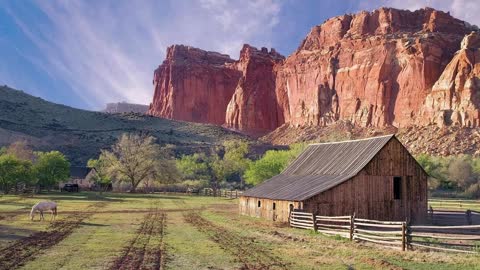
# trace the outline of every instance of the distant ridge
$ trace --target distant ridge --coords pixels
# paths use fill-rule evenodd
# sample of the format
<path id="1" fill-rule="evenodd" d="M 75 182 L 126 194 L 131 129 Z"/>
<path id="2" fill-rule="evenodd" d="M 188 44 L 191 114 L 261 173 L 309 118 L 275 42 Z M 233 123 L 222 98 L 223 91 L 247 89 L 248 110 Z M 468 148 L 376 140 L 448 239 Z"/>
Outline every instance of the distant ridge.
<path id="1" fill-rule="evenodd" d="M 129 103 L 125 102 L 118 102 L 116 103 L 108 103 L 107 102 L 106 107 L 103 111 L 103 112 L 110 113 L 137 113 L 144 114 L 148 111 L 149 107 L 148 105 L 138 104 Z"/>

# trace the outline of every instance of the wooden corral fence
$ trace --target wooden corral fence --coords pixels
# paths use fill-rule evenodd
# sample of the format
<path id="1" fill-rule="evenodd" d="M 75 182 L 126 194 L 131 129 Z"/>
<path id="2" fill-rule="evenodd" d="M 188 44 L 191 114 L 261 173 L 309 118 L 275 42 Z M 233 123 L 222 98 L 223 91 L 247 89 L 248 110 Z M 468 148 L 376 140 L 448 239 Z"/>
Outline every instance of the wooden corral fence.
<path id="1" fill-rule="evenodd" d="M 295 209 L 290 216 L 290 226 L 303 229 L 310 229 L 324 234 L 333 235 L 337 235 L 351 240 L 369 242 L 387 247 L 404 251 L 419 248 L 423 248 L 435 250 L 446 251 L 470 253 L 475 253 L 480 252 L 480 225 L 438 226 L 433 225 L 431 226 L 410 225 L 406 222 L 373 220 L 357 218 L 353 215 L 349 216 L 318 216 Z M 480 214 L 476 212 L 473 214 Z"/>
<path id="2" fill-rule="evenodd" d="M 219 190 L 214 190 L 210 188 L 204 188 L 203 191 L 202 195 L 207 196 L 222 197 L 233 198 L 237 198 L 241 196 L 243 192 L 244 191 L 234 190 L 225 190 L 217 189 Z"/>
<path id="3" fill-rule="evenodd" d="M 430 223 L 434 225 L 469 225 L 480 224 L 480 212 L 472 210 L 467 210 L 463 211 L 459 210 L 453 210 L 433 209 L 431 206 L 428 211 L 428 218 Z"/>

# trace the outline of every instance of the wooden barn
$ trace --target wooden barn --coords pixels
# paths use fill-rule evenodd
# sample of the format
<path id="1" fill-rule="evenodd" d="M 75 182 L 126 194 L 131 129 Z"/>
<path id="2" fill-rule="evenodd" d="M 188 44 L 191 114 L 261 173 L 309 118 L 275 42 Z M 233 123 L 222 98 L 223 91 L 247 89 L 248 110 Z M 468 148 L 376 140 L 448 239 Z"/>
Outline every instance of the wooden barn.
<path id="1" fill-rule="evenodd" d="M 427 174 L 397 138 L 393 135 L 365 139 L 339 142 L 312 144 L 280 174 L 245 192 L 239 200 L 239 209 L 241 214 L 265 218 L 276 221 L 288 222 L 289 215 L 292 209 L 299 209 L 319 215 L 331 216 L 355 214 L 359 218 L 382 220 L 421 222 L 425 220 L 427 215 Z"/>

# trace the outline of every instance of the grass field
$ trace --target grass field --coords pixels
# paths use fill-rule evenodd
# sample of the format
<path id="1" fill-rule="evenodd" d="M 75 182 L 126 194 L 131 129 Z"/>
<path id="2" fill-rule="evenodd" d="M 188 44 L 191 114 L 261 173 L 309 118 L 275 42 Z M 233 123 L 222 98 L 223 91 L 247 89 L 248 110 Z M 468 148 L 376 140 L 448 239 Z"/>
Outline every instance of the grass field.
<path id="1" fill-rule="evenodd" d="M 0 196 L 0 269 L 208 269 L 437 269 L 480 269 L 480 256 L 420 251 L 403 252 L 374 247 L 313 233 L 305 230 L 293 229 L 284 225 L 237 214 L 237 201 L 233 199 L 189 196 L 128 194 L 108 194 L 100 196 L 93 193 L 63 194 L 58 193 L 26 198 L 15 196 Z M 29 208 L 38 200 L 53 200 L 59 203 L 59 215 L 55 223 L 28 220 Z M 461 201 L 471 209 L 478 208 L 480 203 L 471 201 Z M 452 203 L 435 200 L 434 205 Z"/>

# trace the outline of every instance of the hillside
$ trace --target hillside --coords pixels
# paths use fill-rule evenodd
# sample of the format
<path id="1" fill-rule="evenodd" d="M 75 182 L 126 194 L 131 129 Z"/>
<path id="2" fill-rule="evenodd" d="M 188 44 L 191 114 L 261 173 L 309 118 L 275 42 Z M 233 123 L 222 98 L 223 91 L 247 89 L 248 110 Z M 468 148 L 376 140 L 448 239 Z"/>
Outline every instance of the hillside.
<path id="1" fill-rule="evenodd" d="M 230 131 L 218 126 L 177 121 L 136 114 L 108 114 L 77 109 L 62 105 L 52 103 L 3 85 L 0 89 L 0 147 L 18 140 L 26 140 L 38 150 L 59 150 L 66 154 L 72 163 L 78 165 L 84 165 L 89 158 L 96 157 L 102 148 L 106 148 L 113 144 L 118 136 L 125 132 L 145 132 L 155 136 L 160 144 L 176 144 L 179 153 L 197 151 L 211 147 L 228 139 L 248 139 L 246 136 Z"/>

